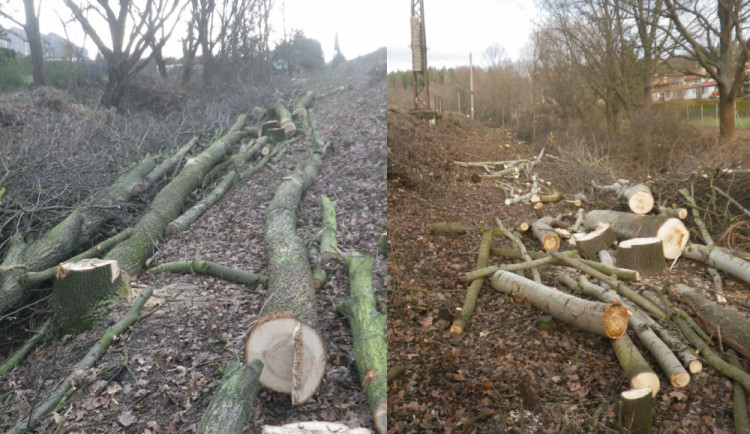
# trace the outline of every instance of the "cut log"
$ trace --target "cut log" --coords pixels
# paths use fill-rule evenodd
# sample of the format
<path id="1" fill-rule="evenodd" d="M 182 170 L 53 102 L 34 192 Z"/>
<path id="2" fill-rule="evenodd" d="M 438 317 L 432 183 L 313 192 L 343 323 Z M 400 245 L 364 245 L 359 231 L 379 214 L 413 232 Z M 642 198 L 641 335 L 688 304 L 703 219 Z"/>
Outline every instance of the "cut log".
<path id="1" fill-rule="evenodd" d="M 747 396 L 744 388 L 739 382 L 735 381 L 733 383 L 733 416 L 735 429 L 735 433 L 740 434 L 750 434 L 750 421 L 748 415 Z M 734 350 L 730 349 L 726 353 L 729 363 L 736 368 L 743 369 L 739 358 L 737 354 Z"/>
<path id="2" fill-rule="evenodd" d="M 653 370 L 627 334 L 626 334 L 612 341 L 612 347 L 625 375 L 629 382 L 630 387 L 635 389 L 648 388 L 654 398 L 660 389 L 659 378 Z"/>
<path id="3" fill-rule="evenodd" d="M 153 292 L 152 287 L 147 287 L 134 301 L 131 307 L 123 318 L 108 328 L 97 342 L 81 360 L 67 377 L 61 382 L 55 388 L 44 401 L 35 406 L 33 411 L 15 426 L 10 432 L 14 434 L 26 433 L 42 419 L 49 415 L 65 400 L 69 398 L 73 389 L 74 380 L 80 376 L 87 370 L 93 367 L 94 363 L 101 357 L 116 338 L 122 334 L 133 324 L 138 321 L 140 311 Z"/>
<path id="4" fill-rule="evenodd" d="M 280 127 L 281 125 L 278 120 L 270 120 L 261 124 L 261 135 L 265 136 L 267 134 L 268 130 L 281 128 Z"/>
<path id="5" fill-rule="evenodd" d="M 662 239 L 655 237 L 648 238 L 636 238 L 623 241 L 619 243 L 615 254 L 618 264 L 626 268 L 634 269 L 645 275 L 661 275 L 667 266 L 663 253 Z"/>
<path id="6" fill-rule="evenodd" d="M 283 103 L 279 99 L 275 106 L 275 110 L 278 117 L 279 121 L 280 128 L 284 130 L 285 138 L 286 139 L 293 137 L 296 133 L 296 127 L 293 121 L 292 115 Z"/>
<path id="7" fill-rule="evenodd" d="M 662 369 L 672 385 L 679 388 L 686 387 L 690 381 L 690 376 L 674 353 L 670 347 L 665 344 L 648 325 L 646 316 L 633 306 L 629 306 L 616 292 L 603 288 L 588 281 L 585 276 L 578 277 L 578 283 L 582 292 L 587 295 L 595 297 L 602 301 L 610 301 L 614 300 L 622 304 L 630 309 L 632 313 L 628 319 L 629 325 L 643 345 L 647 348 Z"/>
<path id="8" fill-rule="evenodd" d="M 499 270 L 492 277 L 492 285 L 496 290 L 524 298 L 536 307 L 556 318 L 589 332 L 612 339 L 618 338 L 625 333 L 628 323 L 628 310 L 620 304 L 609 304 L 581 299 L 560 291 L 535 282 L 507 271 Z"/>
<path id="9" fill-rule="evenodd" d="M 649 213 L 654 208 L 654 199 L 648 186 L 644 184 L 627 185 L 627 181 L 623 180 L 619 180 L 609 186 L 602 186 L 592 182 L 595 187 L 602 191 L 608 191 L 616 193 L 618 199 L 622 200 L 632 212 L 641 215 Z"/>
<path id="10" fill-rule="evenodd" d="M 686 285 L 679 284 L 673 289 L 677 296 L 694 310 L 700 324 L 713 336 L 721 336 L 722 342 L 733 348 L 744 357 L 750 359 L 750 319 L 740 313 L 713 302 L 705 298 Z"/>
<path id="11" fill-rule="evenodd" d="M 554 219 L 548 215 L 533 222 L 531 225 L 532 232 L 536 238 L 540 241 L 544 250 L 547 251 L 560 248 L 560 238 L 553 228 L 551 224 Z"/>
<path id="12" fill-rule="evenodd" d="M 234 362 L 230 363 L 225 369 L 223 377 L 210 402 L 201 420 L 196 432 L 202 434 L 223 434 L 242 433 L 252 413 L 252 407 L 257 397 L 260 386 L 259 378 L 263 369 L 263 363 L 259 360 L 255 359 L 245 364 Z"/>
<path id="13" fill-rule="evenodd" d="M 585 227 L 589 230 L 595 230 L 600 223 L 609 223 L 617 236 L 624 239 L 650 237 L 656 237 L 662 240 L 665 259 L 674 259 L 681 255 L 689 239 L 689 232 L 683 223 L 678 219 L 672 217 L 648 215 L 639 215 L 623 212 L 604 210 L 595 210 L 587 213 L 584 220 Z"/>
<path id="14" fill-rule="evenodd" d="M 691 244 L 685 248 L 684 255 L 687 258 L 703 262 L 724 272 L 746 283 L 750 284 L 750 262 L 736 256 L 728 254 L 720 248 L 697 244 Z"/>
<path id="15" fill-rule="evenodd" d="M 86 259 L 71 263 L 66 262 L 59 265 L 53 286 L 50 304 L 52 308 L 56 332 L 60 334 L 70 334 L 75 335 L 88 328 L 103 315 L 104 311 L 111 307 L 111 301 L 119 298 L 123 299 L 129 296 L 130 291 L 129 282 L 123 275 L 116 261 L 96 259 Z"/>
<path id="16" fill-rule="evenodd" d="M 322 219 L 320 241 L 320 262 L 325 263 L 340 257 L 336 234 L 337 230 L 336 211 L 337 201 L 331 201 L 327 196 L 321 195 Z"/>
<path id="17" fill-rule="evenodd" d="M 480 277 L 472 280 L 465 297 L 464 303 L 459 315 L 455 318 L 450 328 L 450 333 L 457 335 L 462 333 L 475 309 L 478 295 L 484 283 L 484 277 Z M 478 269 L 486 267 L 489 262 L 489 253 L 492 243 L 493 236 L 491 232 L 485 232 L 480 243 L 477 264 Z"/>
<path id="18" fill-rule="evenodd" d="M 190 227 L 194 223 L 221 199 L 231 186 L 235 184 L 239 176 L 236 171 L 230 169 L 213 188 L 209 193 L 204 196 L 201 200 L 184 212 L 177 218 L 168 224 L 165 229 L 164 233 L 170 236 L 174 236 Z"/>
<path id="19" fill-rule="evenodd" d="M 680 220 L 684 220 L 688 214 L 688 209 L 680 207 L 679 208 L 669 207 L 661 205 L 656 205 L 657 212 L 661 215 L 666 215 L 666 216 L 679 218 Z"/>
<path id="20" fill-rule="evenodd" d="M 634 434 L 651 434 L 653 431 L 653 398 L 649 389 L 645 388 L 639 389 L 631 389 L 621 393 L 618 402 L 618 422 L 623 432 Z"/>
<path id="21" fill-rule="evenodd" d="M 575 233 L 572 235 L 575 242 L 576 250 L 584 257 L 588 259 L 595 259 L 600 251 L 608 249 L 611 246 L 617 241 L 616 236 L 610 225 L 608 223 L 604 223 L 593 231 L 586 234 Z"/>
<path id="22" fill-rule="evenodd" d="M 624 268 L 612 267 L 608 266 L 596 261 L 580 259 L 580 262 L 599 271 L 608 275 L 614 275 L 619 279 L 627 281 L 638 281 L 640 277 L 639 273 L 635 270 L 629 270 Z M 490 255 L 516 259 L 523 259 L 520 251 L 513 249 L 507 249 L 492 247 L 490 251 Z M 549 255 L 542 252 L 536 252 L 532 251 L 527 253 L 534 259 L 540 259 Z M 559 253 L 572 257 L 578 256 L 576 251 L 565 251 Z M 481 272 L 485 277 L 492 274 L 498 269 L 490 270 L 488 266 L 486 270 Z M 553 265 L 569 265 L 559 259 L 555 258 L 551 263 Z M 467 280 L 472 280 L 480 276 L 476 275 L 471 272 L 466 275 Z"/>
<path id="23" fill-rule="evenodd" d="M 376 307 L 376 300 L 372 283 L 372 275 L 374 260 L 355 252 L 346 256 L 345 261 L 350 284 L 350 297 L 337 306 L 337 310 L 347 316 L 353 335 L 353 345 L 352 352 L 362 384 L 363 390 L 366 394 L 376 428 L 379 434 L 387 434 L 387 344 L 385 332 L 386 328 L 386 317 L 379 312 Z"/>
<path id="24" fill-rule="evenodd" d="M 105 259 L 114 259 L 125 270 L 131 274 L 138 273 L 154 250 L 156 242 L 160 240 L 167 225 L 180 215 L 183 208 L 185 198 L 194 190 L 199 187 L 202 179 L 215 165 L 222 161 L 229 152 L 233 144 L 247 135 L 244 131 L 245 115 L 241 115 L 226 135 L 216 140 L 200 154 L 190 159 L 181 170 L 157 195 L 151 203 L 149 210 L 143 215 L 134 228 L 134 233 L 126 240 L 116 246 L 106 255 Z"/>
<path id="25" fill-rule="evenodd" d="M 502 234 L 511 240 L 518 248 L 522 259 L 527 262 L 531 262 L 532 259 L 519 236 L 515 233 L 509 230 L 504 227 L 501 220 L 497 217 L 496 222 Z M 534 281 L 541 284 L 541 277 L 539 272 L 537 268 L 530 268 Z"/>
<path id="26" fill-rule="evenodd" d="M 184 273 L 196 273 L 214 277 L 233 282 L 250 286 L 266 283 L 267 279 L 265 276 L 244 271 L 229 267 L 209 261 L 199 260 L 186 260 L 184 261 L 176 261 L 163 264 L 149 269 L 148 271 L 153 274 L 161 272 Z"/>
<path id="27" fill-rule="evenodd" d="M 265 211 L 264 239 L 268 268 L 268 294 L 261 310 L 260 315 L 247 340 L 245 350 L 247 360 L 260 359 L 265 367 L 259 381 L 267 388 L 291 395 L 293 405 L 302 404 L 311 398 L 316 391 L 325 372 L 326 358 L 323 342 L 315 329 L 317 325 L 317 312 L 315 298 L 315 289 L 305 242 L 297 235 L 297 210 L 304 191 L 312 185 L 322 165 L 322 157 L 328 147 L 324 144 L 298 165 L 294 172 L 285 177 Z"/>
<path id="28" fill-rule="evenodd" d="M 270 143 L 280 143 L 286 140 L 286 130 L 283 128 L 274 128 L 266 131 L 265 135 Z"/>

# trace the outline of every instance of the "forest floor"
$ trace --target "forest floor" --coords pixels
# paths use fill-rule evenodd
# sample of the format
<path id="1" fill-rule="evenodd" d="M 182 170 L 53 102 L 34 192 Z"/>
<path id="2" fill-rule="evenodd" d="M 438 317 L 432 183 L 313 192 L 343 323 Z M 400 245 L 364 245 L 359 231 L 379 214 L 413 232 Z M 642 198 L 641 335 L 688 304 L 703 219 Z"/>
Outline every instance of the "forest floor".
<path id="1" fill-rule="evenodd" d="M 403 109 L 389 106 L 388 131 L 388 353 L 389 370 L 400 364 L 406 370 L 389 385 L 389 427 L 392 432 L 569 432 L 617 432 L 614 400 L 629 386 L 607 339 L 592 335 L 554 319 L 552 329 L 546 326 L 550 318 L 529 303 L 493 290 L 486 278 L 475 311 L 462 335 L 452 335 L 448 330 L 469 285 L 463 274 L 476 268 L 480 233 L 451 234 L 430 233 L 429 224 L 443 221 L 493 227 L 499 218 L 508 229 L 537 218 L 529 205 L 504 205 L 505 194 L 494 179 L 471 179 L 483 169 L 458 167 L 453 161 L 498 161 L 530 158 L 540 153 L 502 130 L 486 128 L 463 117 L 448 113 L 432 128 Z M 732 433 L 732 382 L 707 365 L 683 389 L 672 387 L 648 353 L 642 350 L 662 381 L 654 406 L 654 431 L 662 433 Z M 607 185 L 617 176 L 637 181 L 646 180 L 647 172 L 631 170 L 622 161 L 590 159 L 587 152 L 565 153 L 547 149 L 558 158 L 544 157 L 534 170 L 551 185 L 547 187 L 571 197 L 578 192 L 586 193 L 585 209 L 620 209 L 613 197 L 591 193 L 591 179 Z M 642 280 L 668 290 L 676 283 L 688 284 L 709 298 L 712 285 L 704 265 L 681 258 L 666 275 Z M 725 291 L 731 307 L 747 315 L 748 286 L 727 277 Z M 664 203 L 679 202 L 672 180 L 651 183 Z M 544 215 L 572 215 L 577 210 L 573 204 L 560 202 L 544 206 Z M 540 269 L 544 283 L 555 286 L 555 276 L 563 267 L 547 266 Z M 529 234 L 522 236 L 528 250 L 541 250 L 539 243 Z M 493 247 L 514 247 L 510 240 L 495 234 Z M 505 181 L 519 192 L 529 188 L 519 181 Z M 491 258 L 490 264 L 508 263 L 509 259 Z M 690 179 L 683 174 L 674 174 L 673 179 Z M 748 143 L 739 143 L 738 149 L 748 150 Z"/>
<path id="2" fill-rule="evenodd" d="M 135 290 L 151 285 L 155 293 L 144 309 L 140 320 L 118 339 L 79 384 L 67 403 L 36 428 L 41 432 L 73 433 L 120 432 L 133 433 L 194 432 L 220 380 L 224 365 L 240 358 L 250 323 L 256 319 L 266 296 L 265 286 L 249 287 L 198 275 L 144 274 L 134 277 Z M 279 82 L 274 95 L 265 101 L 246 100 L 245 113 L 256 105 L 268 106 L 280 95 L 298 95 L 311 88 L 319 96 L 314 113 L 322 140 L 332 142 L 317 180 L 305 194 L 299 211 L 298 232 L 303 239 L 311 241 L 317 237 L 321 220 L 321 194 L 338 201 L 338 243 L 343 252 L 357 251 L 377 259 L 373 279 L 381 311 L 385 313 L 386 258 L 378 255 L 378 236 L 386 230 L 386 61 L 385 48 L 325 71 Z M 304 137 L 290 145 L 282 160 L 266 167 L 245 182 L 234 186 L 223 199 L 186 232 L 161 240 L 148 264 L 152 266 L 176 260 L 203 259 L 263 275 L 266 271 L 263 235 L 264 211 L 285 174 L 315 148 L 311 138 Z M 293 408 L 290 396 L 261 389 L 247 432 L 260 432 L 261 427 L 309 420 L 338 421 L 353 427 L 373 427 L 372 419 L 351 354 L 352 336 L 345 318 L 335 312 L 335 305 L 350 293 L 344 265 L 334 264 L 328 268 L 328 277 L 317 298 L 319 326 L 327 354 L 328 366 L 320 388 L 309 402 Z M 56 384 L 65 377 L 109 325 L 123 316 L 127 305 L 112 310 L 100 324 L 81 335 L 42 345 L 26 358 L 17 369 L 0 378 L 0 432 L 22 421 Z M 3 357 L 20 342 L 11 340 L 12 347 L 1 343 Z M 4 338 L 14 337 L 5 330 Z"/>

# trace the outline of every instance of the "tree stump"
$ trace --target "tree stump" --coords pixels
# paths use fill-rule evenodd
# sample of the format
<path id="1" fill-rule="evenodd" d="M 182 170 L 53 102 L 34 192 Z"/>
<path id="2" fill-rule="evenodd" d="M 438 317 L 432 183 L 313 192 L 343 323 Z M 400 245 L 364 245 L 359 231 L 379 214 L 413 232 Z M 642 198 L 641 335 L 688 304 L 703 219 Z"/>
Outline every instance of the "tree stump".
<path id="1" fill-rule="evenodd" d="M 646 238 L 636 238 L 623 241 L 619 244 L 615 255 L 618 261 L 618 265 L 622 267 L 634 269 L 645 275 L 661 275 L 667 265 L 663 255 L 663 245 L 662 240 L 656 237 L 650 237 Z"/>
<path id="2" fill-rule="evenodd" d="M 616 242 L 616 236 L 610 225 L 607 222 L 598 227 L 592 232 L 585 234 L 574 234 L 572 235 L 575 242 L 576 248 L 581 255 L 588 259 L 596 259 L 600 251 L 607 249 Z"/>
<path id="3" fill-rule="evenodd" d="M 63 263 L 59 265 L 53 287 L 50 301 L 58 331 L 62 333 L 76 334 L 90 327 L 102 314 L 109 300 L 127 297 L 130 289 L 128 281 L 115 260 L 85 259 L 80 261 L 71 263 Z"/>
<path id="4" fill-rule="evenodd" d="M 635 434 L 649 434 L 653 432 L 653 397 L 649 388 L 642 388 L 638 389 L 632 389 L 622 392 L 618 401 L 618 422 L 620 426 L 625 432 Z"/>

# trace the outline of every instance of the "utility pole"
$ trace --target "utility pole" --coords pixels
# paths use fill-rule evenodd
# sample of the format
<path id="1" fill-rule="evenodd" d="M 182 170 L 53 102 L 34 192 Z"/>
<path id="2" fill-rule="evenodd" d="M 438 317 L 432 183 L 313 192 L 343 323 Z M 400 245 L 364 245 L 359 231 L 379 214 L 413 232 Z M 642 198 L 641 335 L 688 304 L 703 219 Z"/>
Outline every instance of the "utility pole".
<path id="1" fill-rule="evenodd" d="M 411 0 L 411 41 L 413 68 L 413 88 L 414 110 L 430 110 L 430 103 L 429 86 L 426 47 L 426 38 L 424 18 L 424 0 Z"/>
<path id="2" fill-rule="evenodd" d="M 474 91 L 473 72 L 473 68 L 472 55 L 470 52 L 470 111 L 471 119 L 474 119 Z"/>

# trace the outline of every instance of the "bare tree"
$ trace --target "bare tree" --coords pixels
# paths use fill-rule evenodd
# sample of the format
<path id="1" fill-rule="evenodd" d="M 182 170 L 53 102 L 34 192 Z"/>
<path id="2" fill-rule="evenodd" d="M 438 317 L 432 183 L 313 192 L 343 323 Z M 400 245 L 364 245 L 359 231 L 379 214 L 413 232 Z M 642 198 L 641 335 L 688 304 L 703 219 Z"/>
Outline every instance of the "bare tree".
<path id="1" fill-rule="evenodd" d="M 674 38 L 689 57 L 695 59 L 704 70 L 698 72 L 708 75 L 716 81 L 719 93 L 720 138 L 727 141 L 733 137 L 735 129 L 735 112 L 737 92 L 742 85 L 747 63 L 750 59 L 750 0 L 718 0 L 714 3 L 696 0 L 664 0 L 666 7 L 665 15 L 674 23 Z"/>
<path id="2" fill-rule="evenodd" d="M 101 101 L 104 106 L 119 107 L 129 83 L 148 63 L 152 57 L 166 42 L 170 36 L 177 20 L 173 20 L 170 29 L 157 38 L 157 34 L 165 28 L 175 13 L 179 14 L 179 0 L 147 0 L 141 9 L 133 0 L 118 0 L 119 8 L 113 8 L 109 0 L 96 0 L 96 4 L 89 2 L 87 7 L 80 7 L 72 0 L 63 0 L 82 27 L 84 31 L 94 42 L 108 65 L 108 81 Z M 106 43 L 88 17 L 88 10 L 106 20 L 110 34 L 111 46 Z M 144 54 L 151 47 L 149 55 Z"/>
<path id="3" fill-rule="evenodd" d="M 0 9 L 0 15 L 10 20 L 16 24 L 24 28 L 29 44 L 30 54 L 32 62 L 34 84 L 39 85 L 46 85 L 46 76 L 44 66 L 44 53 L 42 40 L 39 27 L 39 17 L 42 1 L 40 0 L 37 8 L 35 9 L 34 0 L 23 0 L 25 15 L 25 23 L 22 23 L 7 13 Z"/>

